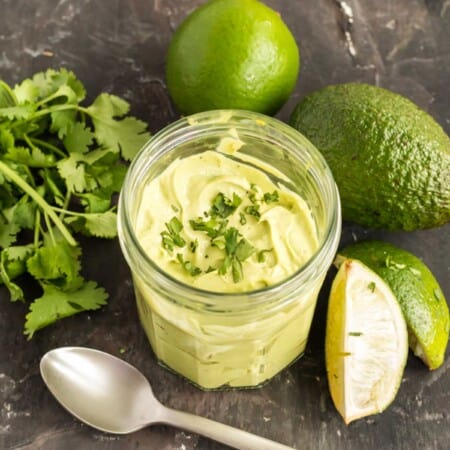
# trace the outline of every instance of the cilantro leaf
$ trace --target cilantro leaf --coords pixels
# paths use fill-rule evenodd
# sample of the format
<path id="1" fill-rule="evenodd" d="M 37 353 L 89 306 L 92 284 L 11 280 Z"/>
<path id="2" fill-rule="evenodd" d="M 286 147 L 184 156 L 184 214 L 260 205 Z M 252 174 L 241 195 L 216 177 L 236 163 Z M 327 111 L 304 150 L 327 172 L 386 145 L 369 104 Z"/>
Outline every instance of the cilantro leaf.
<path id="1" fill-rule="evenodd" d="M 114 192 L 119 192 L 121 188 L 126 172 L 126 167 L 120 163 L 118 154 L 110 150 L 100 149 L 91 151 L 85 155 L 83 155 L 83 160 L 86 165 L 86 171 L 91 181 L 88 185 L 88 190 L 92 192 L 96 191 L 97 193 L 102 192 L 110 196 Z"/>
<path id="2" fill-rule="evenodd" d="M 32 167 L 50 167 L 54 165 L 54 158 L 50 155 L 46 154 L 36 146 L 31 147 L 14 146 L 16 147 L 11 147 L 5 152 L 4 157 L 6 159 L 12 161 Z"/>
<path id="3" fill-rule="evenodd" d="M 16 204 L 9 208 L 3 210 L 3 215 L 8 221 L 8 222 L 16 224 L 20 229 L 32 229 L 34 225 L 36 206 L 27 196 L 24 196 L 16 202 Z"/>
<path id="4" fill-rule="evenodd" d="M 16 284 L 11 281 L 26 271 L 26 262 L 34 250 L 33 245 L 24 245 L 22 246 L 16 246 L 3 249 L 0 255 L 0 275 L 1 279 L 10 292 L 10 297 L 11 301 L 23 300 L 24 298 L 23 290 Z"/>
<path id="5" fill-rule="evenodd" d="M 111 118 L 118 118 L 122 117 L 128 113 L 130 108 L 129 103 L 122 99 L 114 95 L 103 93 L 96 98 L 91 106 L 87 109 L 89 113 L 96 117 Z"/>
<path id="6" fill-rule="evenodd" d="M 69 71 L 62 67 L 59 71 L 55 71 L 51 69 L 47 71 L 47 78 L 51 79 L 51 83 L 56 86 L 67 85 L 75 93 L 77 101 L 80 102 L 85 99 L 86 93 L 85 88 L 72 71 Z"/>
<path id="7" fill-rule="evenodd" d="M 61 236 L 57 234 L 55 229 L 54 235 L 46 234 L 44 240 L 44 245 L 37 249 L 32 256 L 27 261 L 27 266 L 28 272 L 41 282 L 50 283 L 62 288 L 67 289 L 80 286 L 81 278 L 79 274 L 81 268 L 81 264 L 79 260 L 81 255 L 81 248 L 77 246 L 71 246 Z"/>
<path id="8" fill-rule="evenodd" d="M 91 236 L 106 238 L 113 238 L 117 236 L 117 216 L 115 212 L 111 211 L 107 211 L 100 214 L 92 213 L 83 215 L 85 222 L 85 228 Z"/>
<path id="9" fill-rule="evenodd" d="M 57 133 L 58 138 L 62 139 L 70 133 L 77 116 L 77 112 L 74 110 L 68 110 L 64 111 L 55 111 L 50 114 L 51 118 L 51 122 L 50 131 L 53 133 Z"/>
<path id="10" fill-rule="evenodd" d="M 105 305 L 108 295 L 105 290 L 92 281 L 83 281 L 82 285 L 73 290 L 64 290 L 53 285 L 49 284 L 43 286 L 43 295 L 35 300 L 31 305 L 29 312 L 26 317 L 25 329 L 24 333 L 31 339 L 36 331 L 53 323 L 60 319 L 68 317 L 87 310 L 96 310 Z"/>
<path id="11" fill-rule="evenodd" d="M 113 119 L 93 116 L 93 120 L 95 128 L 95 135 L 98 142 L 106 147 L 121 153 L 122 157 L 126 160 L 131 161 L 142 146 L 146 143 L 150 136 L 146 130 L 146 124 L 136 118 L 128 117 L 119 121 Z"/>
<path id="12" fill-rule="evenodd" d="M 74 229 L 86 235 L 105 238 L 113 238 L 117 236 L 117 216 L 115 212 L 111 211 L 96 213 L 85 213 L 83 214 L 79 213 L 75 215 L 66 217 L 65 221 L 71 225 Z"/>
<path id="13" fill-rule="evenodd" d="M 13 106 L 17 104 L 16 98 L 13 91 L 6 83 L 1 80 L 0 81 L 0 108 L 3 108 Z"/>
<path id="14" fill-rule="evenodd" d="M 71 153 L 85 153 L 89 150 L 89 146 L 93 143 L 94 135 L 90 129 L 80 122 L 75 122 L 74 124 L 65 136 L 63 142 L 67 150 Z"/>
<path id="15" fill-rule="evenodd" d="M 89 193 L 77 194 L 78 198 L 79 198 L 81 203 L 84 207 L 86 213 L 100 213 L 104 212 L 108 210 L 111 204 L 111 200 L 109 195 L 105 195 L 101 192 L 97 193 Z"/>
<path id="16" fill-rule="evenodd" d="M 5 117 L 11 120 L 14 119 L 25 119 L 29 117 L 35 111 L 35 107 L 31 104 L 23 104 L 25 105 L 20 105 L 0 108 L 0 117 Z"/>
<path id="17" fill-rule="evenodd" d="M 7 150 L 15 145 L 15 141 L 13 133 L 8 129 L 0 127 L 0 150 L 6 151 Z"/>
<path id="18" fill-rule="evenodd" d="M 20 230 L 20 226 L 14 222 L 9 222 L 5 221 L 5 219 L 0 216 L 0 247 L 4 248 L 8 247 L 15 242 L 17 238 L 17 234 Z"/>
<path id="19" fill-rule="evenodd" d="M 121 153 L 122 157 L 127 160 L 132 160 L 137 152 L 149 138 L 149 134 L 146 130 L 146 124 L 138 119 L 131 117 L 127 117 L 121 120 L 117 120 L 129 112 L 129 104 L 125 101 L 114 95 L 103 93 L 98 96 L 90 107 L 86 108 L 86 112 L 91 116 L 95 129 L 94 133 L 98 142 L 105 147 Z"/>
<path id="20" fill-rule="evenodd" d="M 32 79 L 26 79 L 21 83 L 14 87 L 13 93 L 16 98 L 19 105 L 22 105 L 27 103 L 31 104 L 35 102 L 39 99 L 40 93 L 40 89 Z"/>
<path id="21" fill-rule="evenodd" d="M 85 170 L 84 164 L 81 163 L 79 154 L 73 152 L 69 157 L 62 160 L 57 163 L 58 172 L 65 181 L 69 191 L 74 192 L 81 192 L 86 189 Z"/>
<path id="22" fill-rule="evenodd" d="M 78 102 L 82 101 L 85 97 L 86 92 L 82 84 L 71 71 L 61 68 L 60 70 L 48 69 L 48 71 L 36 73 L 31 79 L 27 79 L 18 85 L 15 86 L 13 90 L 19 104 L 23 104 L 27 102 L 33 103 L 46 98 L 54 94 L 61 87 L 70 89 Z"/>

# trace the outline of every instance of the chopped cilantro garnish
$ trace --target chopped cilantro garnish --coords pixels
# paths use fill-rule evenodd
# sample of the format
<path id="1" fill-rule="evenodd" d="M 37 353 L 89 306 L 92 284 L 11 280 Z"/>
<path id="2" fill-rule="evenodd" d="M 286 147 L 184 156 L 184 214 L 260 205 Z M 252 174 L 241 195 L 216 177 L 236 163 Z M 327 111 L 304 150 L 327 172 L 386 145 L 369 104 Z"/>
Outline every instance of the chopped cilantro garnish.
<path id="1" fill-rule="evenodd" d="M 265 261 L 265 254 L 268 252 L 272 251 L 272 249 L 265 249 L 257 252 L 257 260 L 260 264 L 261 263 Z"/>
<path id="2" fill-rule="evenodd" d="M 268 192 L 264 193 L 264 202 L 268 204 L 270 203 L 274 203 L 279 201 L 279 196 L 278 191 L 275 190 L 274 192 L 270 193 Z"/>
<path id="3" fill-rule="evenodd" d="M 370 291 L 373 292 L 374 292 L 376 287 L 376 283 L 372 281 L 367 285 L 369 286 L 367 286 Z"/>
<path id="4" fill-rule="evenodd" d="M 182 231 L 183 227 L 182 223 L 180 222 L 178 218 L 174 216 L 169 222 L 165 223 L 167 230 L 161 232 L 162 242 L 163 247 L 168 251 L 172 252 L 175 246 L 179 247 L 183 247 L 186 245 L 186 241 L 178 234 Z"/>
<path id="5" fill-rule="evenodd" d="M 209 212 L 211 217 L 218 217 L 225 218 L 229 216 L 238 208 L 242 201 L 242 199 L 234 192 L 232 199 L 228 198 L 222 193 L 218 193 L 214 199 L 213 198 L 212 206 Z"/>
<path id="6" fill-rule="evenodd" d="M 212 200 L 210 209 L 203 212 L 203 217 L 189 220 L 190 227 L 195 231 L 204 233 L 211 239 L 210 245 L 224 252 L 224 257 L 218 267 L 209 266 L 205 273 L 217 270 L 220 275 L 231 273 L 234 283 L 243 280 L 243 262 L 255 253 L 258 262 L 264 262 L 267 249 L 258 251 L 235 227 L 229 225 L 229 217 L 233 215 L 242 204 L 243 199 L 234 192 L 231 198 L 220 192 Z M 259 188 L 254 183 L 246 194 L 252 204 L 243 205 L 239 213 L 239 223 L 244 226 L 247 222 L 246 214 L 260 219 L 260 205 L 262 201 L 269 203 L 278 201 L 278 192 L 266 193 L 259 201 L 256 197 Z M 185 241 L 180 235 L 182 225 L 175 216 L 166 226 L 167 230 L 162 231 L 163 245 L 171 253 L 176 245 L 181 247 L 185 245 Z M 185 260 L 182 253 L 177 253 L 177 259 L 191 275 L 196 275 L 202 271 Z M 193 253 L 197 249 L 198 240 L 189 242 L 189 248 Z M 208 259 L 208 254 L 203 257 Z"/>
<path id="7" fill-rule="evenodd" d="M 226 256 L 218 270 L 220 275 L 224 275 L 231 269 L 233 280 L 235 283 L 241 281 L 243 278 L 242 262 L 256 252 L 256 248 L 251 245 L 246 239 L 242 237 L 237 229 L 233 227 L 231 227 L 224 232 Z"/>
<path id="8" fill-rule="evenodd" d="M 252 191 L 248 193 L 248 197 L 251 202 L 251 203 L 256 204 L 258 201 L 257 197 L 255 192 Z"/>
<path id="9" fill-rule="evenodd" d="M 230 228 L 226 230 L 224 234 L 225 244 L 225 248 L 227 255 L 233 255 L 236 251 L 238 244 L 239 231 L 234 227 L 230 227 Z"/>
<path id="10" fill-rule="evenodd" d="M 260 211 L 259 213 L 260 206 L 255 204 L 254 205 L 250 205 L 246 207 L 245 208 L 245 213 L 254 217 L 259 220 L 260 216 Z"/>
<path id="11" fill-rule="evenodd" d="M 177 255 L 177 259 L 180 263 L 186 272 L 187 272 L 192 276 L 196 276 L 198 275 L 202 272 L 200 268 L 194 265 L 192 262 L 184 260 L 183 254 L 179 253 Z"/>
<path id="12" fill-rule="evenodd" d="M 228 223 L 226 220 L 218 220 L 214 218 L 208 219 L 210 220 L 205 221 L 201 218 L 197 218 L 196 220 L 190 220 L 189 222 L 191 226 L 194 231 L 202 231 L 206 233 L 209 237 L 214 238 L 221 235 L 224 231 Z"/>
<path id="13" fill-rule="evenodd" d="M 198 239 L 194 239 L 196 240 L 190 242 L 189 246 L 192 253 L 195 253 L 198 246 Z"/>
<path id="14" fill-rule="evenodd" d="M 235 250 L 235 254 L 236 258 L 240 261 L 243 261 L 250 257 L 250 256 L 256 252 L 256 248 L 251 245 L 245 238 L 241 238 Z"/>

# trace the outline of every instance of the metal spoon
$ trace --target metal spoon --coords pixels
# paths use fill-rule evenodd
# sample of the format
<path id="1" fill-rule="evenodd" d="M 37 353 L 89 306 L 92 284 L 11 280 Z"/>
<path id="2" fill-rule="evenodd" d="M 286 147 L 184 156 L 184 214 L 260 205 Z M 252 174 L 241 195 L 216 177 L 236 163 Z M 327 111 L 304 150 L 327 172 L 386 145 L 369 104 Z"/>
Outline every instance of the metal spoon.
<path id="1" fill-rule="evenodd" d="M 159 423 L 172 425 L 199 434 L 241 450 L 292 450 L 292 448 L 221 423 L 188 413 L 175 410 L 165 407 L 154 397 L 150 384 L 141 372 L 121 359 L 97 350 L 81 347 L 62 347 L 50 351 L 43 356 L 40 363 L 41 376 L 52 394 L 67 410 L 80 420 L 93 427 L 106 432 L 120 434 L 130 433 L 151 424 Z"/>

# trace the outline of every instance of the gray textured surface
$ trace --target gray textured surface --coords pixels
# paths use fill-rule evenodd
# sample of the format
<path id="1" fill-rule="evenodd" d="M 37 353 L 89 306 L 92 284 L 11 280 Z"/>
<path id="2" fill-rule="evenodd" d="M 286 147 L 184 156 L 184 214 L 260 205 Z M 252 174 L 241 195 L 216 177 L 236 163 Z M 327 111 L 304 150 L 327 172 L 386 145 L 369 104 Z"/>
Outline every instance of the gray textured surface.
<path id="1" fill-rule="evenodd" d="M 38 361 L 45 351 L 60 345 L 83 345 L 95 347 L 118 355 L 121 348 L 126 350 L 122 357 L 136 366 L 151 380 L 156 395 L 165 404 L 249 430 L 300 449 L 355 449 L 438 450 L 448 448 L 450 440 L 450 357 L 438 371 L 429 372 L 418 359 L 410 356 L 398 396 L 386 412 L 345 426 L 332 405 L 326 381 L 323 349 L 326 300 L 332 271 L 321 293 L 309 343 L 304 357 L 260 390 L 204 393 L 158 366 L 137 321 L 129 273 L 116 242 L 84 241 L 86 275 L 103 284 L 111 294 L 109 305 L 99 312 L 71 318 L 39 333 L 28 343 L 21 333 L 26 306 L 9 303 L 5 290 L 0 289 L 0 449 L 79 449 L 218 450 L 226 447 L 192 434 L 161 426 L 146 429 L 129 436 L 118 437 L 102 434 L 79 423 L 60 407 L 45 388 L 38 373 Z M 11 84 L 48 67 L 65 66 L 73 70 L 85 84 L 91 99 L 104 90 L 127 98 L 133 104 L 133 113 L 149 123 L 153 133 L 178 116 L 170 104 L 164 84 L 164 57 L 172 31 L 185 15 L 202 1 L 196 0 L 0 0 L 0 77 Z M 348 0 L 346 4 L 335 0 L 310 0 L 296 1 L 266 0 L 267 4 L 279 10 L 300 43 L 302 66 L 296 91 L 278 116 L 286 120 L 296 102 L 308 92 L 331 83 L 358 80 L 378 84 L 404 94 L 428 111 L 450 132 L 450 1 L 428 0 Z M 411 233 L 388 233 L 369 231 L 346 223 L 342 238 L 342 246 L 356 239 L 379 237 L 400 245 L 421 257 L 437 276 L 446 296 L 450 299 L 450 227 Z M 351 7 L 353 18 L 345 13 L 345 4 Z"/>

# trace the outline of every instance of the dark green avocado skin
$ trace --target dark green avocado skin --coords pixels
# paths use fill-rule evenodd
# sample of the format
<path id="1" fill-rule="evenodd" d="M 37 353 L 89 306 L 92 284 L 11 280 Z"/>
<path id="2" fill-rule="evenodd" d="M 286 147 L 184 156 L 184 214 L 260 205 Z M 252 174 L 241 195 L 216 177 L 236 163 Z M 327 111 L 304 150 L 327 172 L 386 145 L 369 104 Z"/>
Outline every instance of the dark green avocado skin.
<path id="1" fill-rule="evenodd" d="M 290 124 L 304 135 L 320 150 L 330 166 L 340 192 L 344 220 L 350 221 L 369 228 L 379 228 L 389 230 L 414 230 L 441 226 L 450 221 L 450 139 L 438 123 L 427 113 L 403 96 L 382 88 L 362 83 L 348 83 L 326 87 L 307 96 L 297 105 L 292 114 Z"/>

